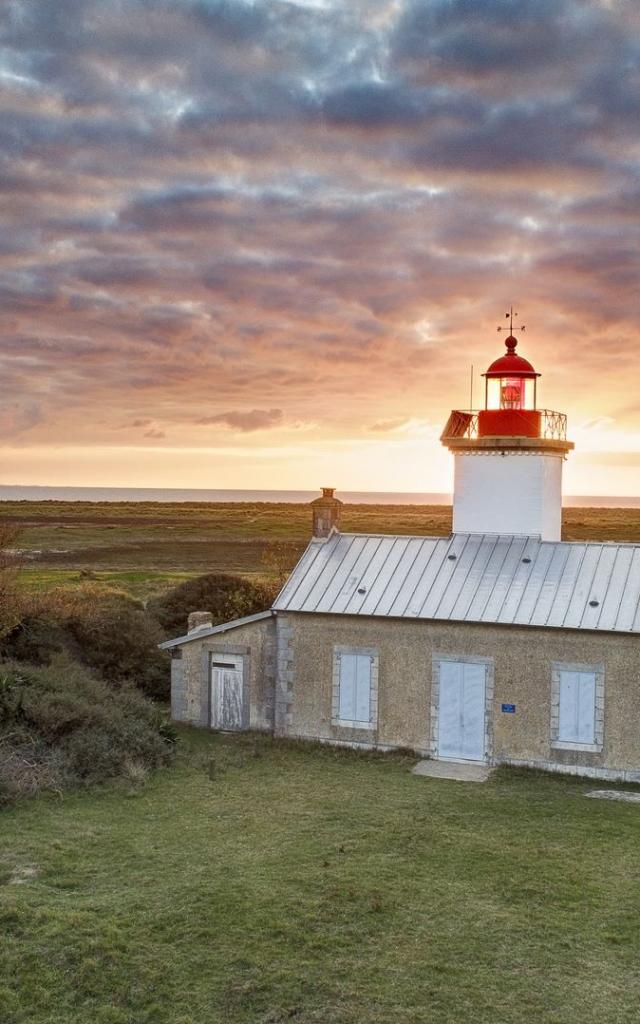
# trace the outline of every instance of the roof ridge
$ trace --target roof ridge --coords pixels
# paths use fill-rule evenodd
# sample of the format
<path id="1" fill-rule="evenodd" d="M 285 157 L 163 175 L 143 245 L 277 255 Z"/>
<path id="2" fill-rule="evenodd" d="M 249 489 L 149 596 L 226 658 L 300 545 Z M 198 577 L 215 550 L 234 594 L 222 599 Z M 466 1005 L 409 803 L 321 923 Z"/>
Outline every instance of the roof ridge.
<path id="1" fill-rule="evenodd" d="M 215 634 L 220 633 L 271 617 L 275 614 L 274 609 L 271 608 L 264 611 L 245 616 L 212 626 L 200 627 L 185 635 L 165 641 L 157 646 L 161 649 L 169 649 L 197 639 L 204 639 Z"/>
<path id="2" fill-rule="evenodd" d="M 342 537 L 354 538 L 363 537 L 369 538 L 376 537 L 400 539 L 435 540 L 446 540 L 451 541 L 456 538 L 463 538 L 476 537 L 484 539 L 496 538 L 505 539 L 524 539 L 544 545 L 568 545 L 632 547 L 636 548 L 640 547 L 640 541 L 620 540 L 561 540 L 555 541 L 542 539 L 536 535 L 509 533 L 495 533 L 479 532 L 467 533 L 459 531 L 454 533 L 444 535 L 432 534 L 404 534 L 373 532 L 360 532 L 342 531 L 334 535 L 335 541 Z M 324 539 L 321 544 L 327 544 Z"/>

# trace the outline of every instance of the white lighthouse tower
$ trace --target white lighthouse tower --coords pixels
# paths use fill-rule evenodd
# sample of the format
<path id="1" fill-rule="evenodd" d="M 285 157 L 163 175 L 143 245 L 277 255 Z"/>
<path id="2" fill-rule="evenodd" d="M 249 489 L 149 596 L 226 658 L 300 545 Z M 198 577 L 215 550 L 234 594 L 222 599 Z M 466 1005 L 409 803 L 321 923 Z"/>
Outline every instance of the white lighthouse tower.
<path id="1" fill-rule="evenodd" d="M 513 315 L 511 310 L 506 353 L 492 363 L 485 374 L 485 407 L 481 410 L 453 410 L 441 437 L 442 443 L 453 453 L 455 462 L 453 516 L 453 533 L 488 533 L 537 536 L 546 541 L 561 540 L 562 472 L 565 456 L 574 446 L 566 437 L 566 415 L 537 407 L 537 383 L 540 376 L 526 359 L 516 354 L 517 340 L 514 334 Z"/>

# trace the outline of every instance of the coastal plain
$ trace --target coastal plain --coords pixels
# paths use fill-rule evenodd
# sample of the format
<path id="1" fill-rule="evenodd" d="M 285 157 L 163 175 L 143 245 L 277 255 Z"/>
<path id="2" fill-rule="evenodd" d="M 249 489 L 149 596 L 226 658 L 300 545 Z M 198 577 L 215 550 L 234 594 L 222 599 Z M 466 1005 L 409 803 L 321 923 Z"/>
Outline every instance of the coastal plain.
<path id="1" fill-rule="evenodd" d="M 251 576 L 272 576 L 292 568 L 310 538 L 310 508 L 304 504 L 255 502 L 216 503 L 8 501 L 0 503 L 0 520 L 10 524 L 18 531 L 14 541 L 22 569 L 20 575 L 23 586 L 42 590 L 92 581 L 118 587 L 144 599 L 190 577 L 206 573 L 225 572 Z M 450 505 L 395 505 L 345 504 L 342 516 L 343 531 L 414 535 L 447 535 L 451 530 L 452 514 Z M 640 509 L 567 507 L 563 514 L 563 541 L 640 542 Z"/>

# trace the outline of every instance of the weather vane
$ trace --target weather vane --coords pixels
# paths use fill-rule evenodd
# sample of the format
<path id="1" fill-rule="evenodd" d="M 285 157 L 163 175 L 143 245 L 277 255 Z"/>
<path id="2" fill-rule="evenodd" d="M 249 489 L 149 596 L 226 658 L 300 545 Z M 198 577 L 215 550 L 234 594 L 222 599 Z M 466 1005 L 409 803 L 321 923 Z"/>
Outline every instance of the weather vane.
<path id="1" fill-rule="evenodd" d="M 508 329 L 511 335 L 513 334 L 514 330 L 519 331 L 525 331 L 527 326 L 523 325 L 520 328 L 514 327 L 513 323 L 514 317 L 518 317 L 518 313 L 513 311 L 513 307 L 510 307 L 510 311 L 505 314 L 505 318 L 509 320 L 509 327 Z M 498 326 L 497 331 L 499 332 L 507 330 L 507 326 Z"/>

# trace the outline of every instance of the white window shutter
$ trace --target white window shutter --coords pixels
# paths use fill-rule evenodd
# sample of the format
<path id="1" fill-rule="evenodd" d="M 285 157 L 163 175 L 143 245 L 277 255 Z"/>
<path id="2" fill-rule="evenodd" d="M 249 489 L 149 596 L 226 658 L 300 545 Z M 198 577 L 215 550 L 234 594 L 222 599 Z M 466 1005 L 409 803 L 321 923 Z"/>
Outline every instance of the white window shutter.
<path id="1" fill-rule="evenodd" d="M 340 684 L 339 707 L 339 716 L 342 721 L 355 721 L 357 672 L 357 655 L 343 653 L 340 657 Z"/>
<path id="2" fill-rule="evenodd" d="M 576 741 L 578 714 L 579 673 L 568 671 L 561 671 L 560 676 L 559 715 L 559 729 L 558 736 L 560 740 L 569 742 Z"/>
<path id="3" fill-rule="evenodd" d="M 561 671 L 560 676 L 559 713 L 559 724 L 558 737 L 560 741 L 590 744 L 595 742 L 595 714 L 596 680 L 595 673 L 572 671 Z"/>
<path id="4" fill-rule="evenodd" d="M 368 655 L 357 655 L 357 676 L 355 721 L 369 723 L 370 719 L 371 664 L 371 657 Z"/>
<path id="5" fill-rule="evenodd" d="M 578 742 L 593 743 L 595 739 L 595 709 L 596 679 L 594 673 L 580 673 L 577 731 L 578 735 Z"/>
<path id="6" fill-rule="evenodd" d="M 339 718 L 345 722 L 359 722 L 370 723 L 371 677 L 371 670 L 372 660 L 370 655 L 364 655 L 343 653 L 340 655 Z"/>

